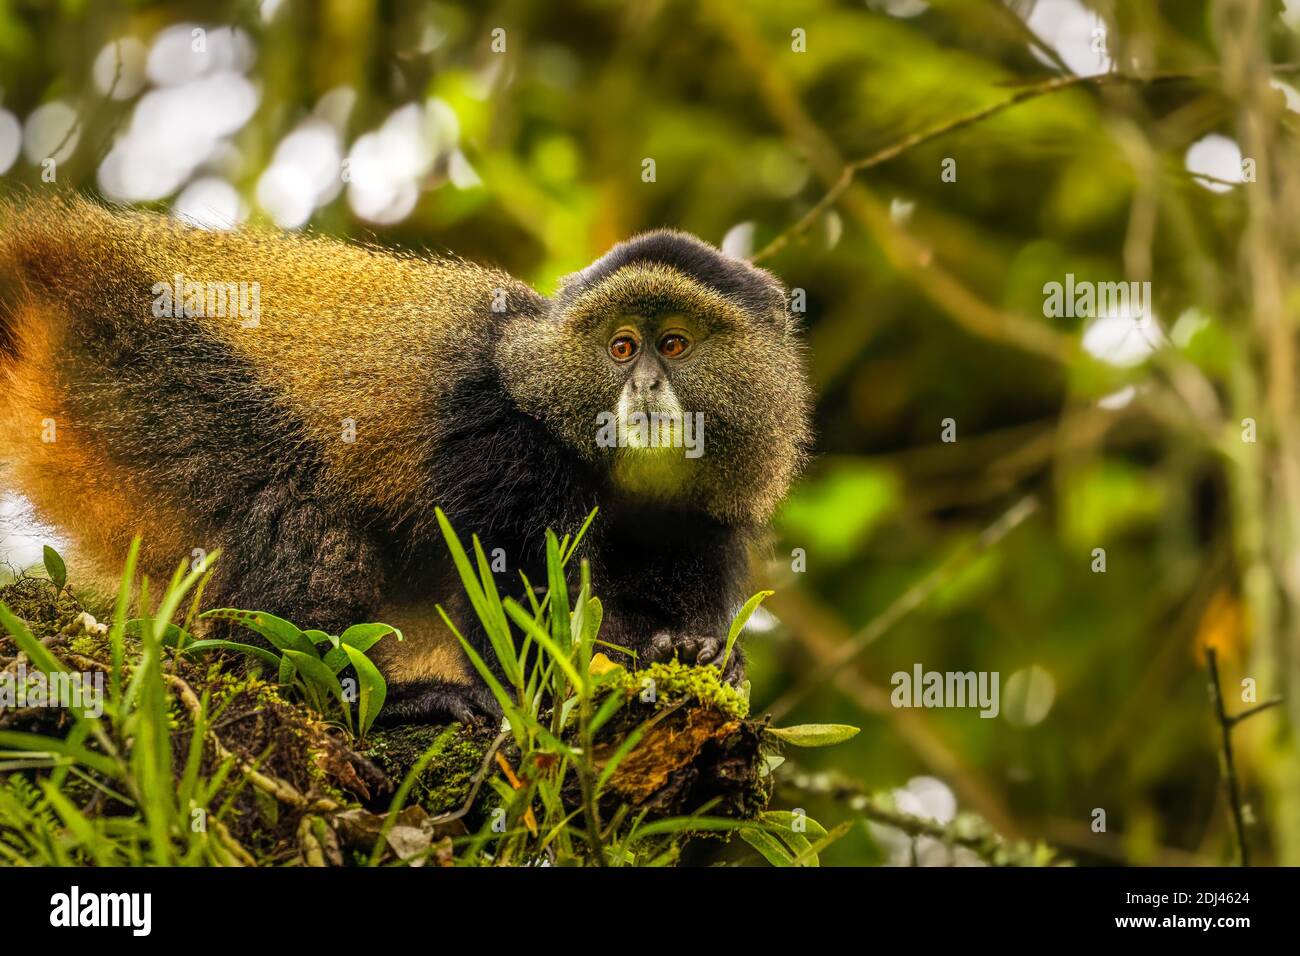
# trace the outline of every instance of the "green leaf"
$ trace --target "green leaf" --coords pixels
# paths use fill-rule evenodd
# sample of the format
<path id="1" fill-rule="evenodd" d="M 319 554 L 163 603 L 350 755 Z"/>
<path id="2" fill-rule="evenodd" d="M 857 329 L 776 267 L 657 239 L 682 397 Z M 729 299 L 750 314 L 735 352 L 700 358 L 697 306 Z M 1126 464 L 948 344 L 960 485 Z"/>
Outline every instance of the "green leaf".
<path id="1" fill-rule="evenodd" d="M 358 735 L 364 736 L 380 712 L 386 699 L 386 682 L 378 669 L 366 656 L 363 652 L 347 644 L 343 644 L 342 649 L 347 655 L 356 671 L 359 683 L 358 696 L 358 714 L 357 727 Z"/>
<path id="2" fill-rule="evenodd" d="M 221 552 L 215 549 L 202 567 L 192 569 L 186 574 L 184 561 L 180 562 L 152 620 L 154 628 L 153 638 L 161 643 L 163 635 L 185 596 L 202 579 L 209 575 L 208 566 Z"/>
<path id="3" fill-rule="evenodd" d="M 516 687 L 523 683 L 518 658 L 501 610 L 499 598 L 491 605 L 483 583 L 475 573 L 467 554 L 444 512 L 439 508 L 435 508 L 435 514 L 466 593 L 508 681 Z M 492 581 L 492 596 L 496 596 L 495 585 Z"/>
<path id="4" fill-rule="evenodd" d="M 0 746 L 28 752 L 57 754 L 68 757 L 112 779 L 120 779 L 122 772 L 120 767 L 110 758 L 80 745 L 73 745 L 66 741 L 44 735 L 24 732 L 0 730 Z"/>
<path id="5" fill-rule="evenodd" d="M 548 597 L 550 601 L 550 619 L 552 636 L 558 646 L 567 651 L 572 643 L 572 633 L 570 617 L 570 606 L 567 582 L 564 573 L 564 562 L 561 557 L 560 545 L 554 533 L 548 529 L 546 533 L 546 550 L 548 577 Z"/>
<path id="6" fill-rule="evenodd" d="M 766 776 L 770 775 L 785 762 L 786 758 L 777 754 L 767 754 L 763 759 L 763 763 L 760 769 L 761 775 Z"/>
<path id="7" fill-rule="evenodd" d="M 330 694 L 340 705 L 349 728 L 351 727 L 351 713 L 340 683 L 334 673 L 316 656 L 287 648 L 283 655 L 291 660 L 294 666 L 305 679 L 319 690 Z"/>
<path id="8" fill-rule="evenodd" d="M 779 840 L 766 831 L 755 827 L 740 830 L 740 837 L 753 847 L 772 865 L 778 867 L 790 867 L 794 861 L 794 857 Z"/>
<path id="9" fill-rule="evenodd" d="M 322 658 L 323 663 L 336 675 L 340 673 L 343 669 L 347 667 L 350 661 L 346 645 L 340 644 L 330 649 Z"/>
<path id="10" fill-rule="evenodd" d="M 840 839 L 851 830 L 854 825 L 854 821 L 848 820 L 842 822 L 818 840 L 799 852 L 794 861 L 794 866 L 819 866 L 819 854 L 830 845 Z"/>
<path id="11" fill-rule="evenodd" d="M 66 583 L 67 577 L 66 566 L 64 561 L 57 551 L 46 544 L 43 549 L 43 561 L 46 571 L 57 590 L 61 591 Z"/>
<path id="12" fill-rule="evenodd" d="M 323 632 L 310 630 L 304 632 L 318 647 L 323 644 L 329 644 L 329 649 L 322 654 L 317 650 L 318 655 L 326 666 L 336 675 L 349 665 L 349 658 L 343 646 L 343 642 L 341 637 L 329 635 Z M 292 672 L 287 678 L 282 676 L 281 682 L 286 683 L 292 679 Z"/>
<path id="13" fill-rule="evenodd" d="M 574 665 L 565 649 L 558 646 L 534 620 L 526 610 L 512 599 L 507 598 L 504 604 L 505 610 L 521 629 L 527 633 L 542 646 L 564 673 L 573 687 L 580 689 L 585 688 L 585 680 Z"/>
<path id="14" fill-rule="evenodd" d="M 729 629 L 724 655 L 720 667 L 724 671 L 737 639 L 751 616 L 761 603 L 775 592 L 770 590 L 763 590 L 752 596 L 745 604 L 733 620 Z"/>
<path id="15" fill-rule="evenodd" d="M 767 733 L 791 745 L 808 748 L 829 746 L 849 740 L 860 732 L 860 728 L 841 724 L 807 724 L 784 728 L 768 728 Z"/>
<path id="16" fill-rule="evenodd" d="M 659 820 L 637 827 L 624 843 L 629 846 L 650 837 L 697 832 L 724 832 L 754 828 L 753 822 L 722 817 L 693 816 L 695 817 L 674 817 Z"/>
<path id="17" fill-rule="evenodd" d="M 798 836 L 805 832 L 816 838 L 826 837 L 827 833 L 826 829 L 818 822 L 805 814 L 796 814 L 791 811 L 766 811 L 761 813 L 759 818 L 763 824 L 784 835 Z M 796 825 L 802 828 L 796 831 Z"/>
<path id="18" fill-rule="evenodd" d="M 484 621 L 485 626 L 496 633 L 502 646 L 508 653 L 503 659 L 503 666 L 508 667 L 507 673 L 513 673 L 515 668 L 513 661 L 514 649 L 513 643 L 491 565 L 476 533 L 471 538 L 478 570 L 478 574 L 483 586 L 485 607 L 491 613 L 491 622 Z"/>
<path id="19" fill-rule="evenodd" d="M 516 736 L 516 741 L 521 742 L 525 722 L 497 677 L 474 648 L 463 636 L 440 605 L 436 605 L 436 609 L 446 625 L 457 639 L 476 671 L 482 676 L 510 723 L 511 729 Z"/>
<path id="20" fill-rule="evenodd" d="M 293 649 L 307 655 L 316 656 L 315 645 L 301 630 L 291 623 L 268 613 L 260 611 L 247 611 L 231 608 L 211 609 L 199 616 L 203 618 L 234 622 L 264 637 L 279 650 Z"/>
<path id="21" fill-rule="evenodd" d="M 585 657 L 589 660 L 596 643 L 603 620 L 603 604 L 597 597 L 591 597 L 585 602 L 579 635 Z"/>
<path id="22" fill-rule="evenodd" d="M 48 675 L 68 670 L 61 661 L 32 634 L 25 622 L 16 616 L 4 603 L 0 601 L 0 626 L 7 630 L 19 648 L 39 670 Z"/>
<path id="23" fill-rule="evenodd" d="M 599 508 L 593 508 L 586 517 L 581 527 L 569 542 L 568 547 L 563 556 L 563 561 L 566 566 L 568 562 L 576 552 L 597 514 Z"/>
<path id="24" fill-rule="evenodd" d="M 141 540 L 137 534 L 132 540 L 120 582 L 108 637 L 112 667 L 110 673 L 110 696 L 113 712 L 119 720 L 121 716 L 122 675 L 125 652 L 125 644 L 124 640 L 127 610 L 130 603 L 134 584 L 136 567 Z"/>
<path id="25" fill-rule="evenodd" d="M 192 636 L 182 628 L 169 622 L 162 628 L 162 646 L 176 648 L 192 643 Z M 125 622 L 123 633 L 128 636 L 138 639 L 142 637 L 144 625 L 154 626 L 154 621 L 141 618 L 135 618 Z"/>
<path id="26" fill-rule="evenodd" d="M 75 838 L 77 843 L 94 857 L 96 864 L 100 866 L 110 865 L 111 855 L 107 849 L 108 841 L 101 840 L 93 824 L 58 788 L 47 781 L 43 781 L 41 785 L 45 798 Z"/>
<path id="27" fill-rule="evenodd" d="M 622 693 L 611 693 L 606 695 L 600 706 L 590 721 L 590 733 L 594 736 L 604 724 L 626 705 L 626 699 Z"/>
<path id="28" fill-rule="evenodd" d="M 220 649 L 236 651 L 257 657 L 274 668 L 278 668 L 280 664 L 280 658 L 264 648 L 232 641 L 213 639 L 203 639 L 186 645 L 183 653 L 189 654 L 198 651 Z"/>
<path id="29" fill-rule="evenodd" d="M 367 652 L 372 646 L 384 637 L 390 634 L 395 635 L 398 641 L 403 641 L 403 633 L 395 627 L 381 623 L 364 623 L 353 625 L 345 630 L 339 639 L 342 644 L 353 648 L 363 653 Z"/>

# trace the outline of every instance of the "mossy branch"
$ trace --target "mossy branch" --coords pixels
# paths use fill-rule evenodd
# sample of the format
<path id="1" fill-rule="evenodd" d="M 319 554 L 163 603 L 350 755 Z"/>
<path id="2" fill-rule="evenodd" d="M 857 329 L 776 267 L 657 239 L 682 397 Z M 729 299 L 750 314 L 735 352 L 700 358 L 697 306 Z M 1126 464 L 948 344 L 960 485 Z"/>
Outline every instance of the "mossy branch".
<path id="1" fill-rule="evenodd" d="M 1026 866 L 1067 865 L 1047 843 L 1023 840 L 1007 841 L 985 820 L 974 813 L 960 813 L 949 823 L 942 823 L 898 810 L 889 794 L 872 792 L 861 784 L 837 773 L 813 773 L 786 769 L 779 784 L 780 788 L 832 799 L 843 803 L 869 821 L 896 829 L 913 838 L 930 837 L 948 846 L 966 848 L 988 864 L 996 866 Z"/>

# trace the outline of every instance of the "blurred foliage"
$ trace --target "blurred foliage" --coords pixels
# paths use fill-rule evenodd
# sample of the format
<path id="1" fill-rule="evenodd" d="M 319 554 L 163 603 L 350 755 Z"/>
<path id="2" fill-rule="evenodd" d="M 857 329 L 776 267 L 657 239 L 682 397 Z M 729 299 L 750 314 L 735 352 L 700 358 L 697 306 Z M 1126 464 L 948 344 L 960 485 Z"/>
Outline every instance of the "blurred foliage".
<path id="1" fill-rule="evenodd" d="M 1256 860 L 1300 864 L 1300 778 L 1294 734 L 1298 641 L 1280 571 L 1291 554 L 1276 502 L 1289 500 L 1287 394 L 1260 371 L 1286 340 L 1266 338 L 1274 320 L 1293 330 L 1300 305 L 1296 120 L 1267 65 L 1300 59 L 1295 19 L 1281 4 L 1204 0 L 1117 2 L 1080 3 L 1015 0 L 678 2 L 432 3 L 409 0 L 286 0 L 268 17 L 258 3 L 0 1 L 0 105 L 20 117 L 55 97 L 75 105 L 86 126 L 59 179 L 94 191 L 96 164 L 133 104 L 107 101 L 91 84 L 91 62 L 108 41 L 181 22 L 242 27 L 255 42 L 258 112 L 232 139 L 239 161 L 223 169 L 260 221 L 255 187 L 277 144 L 331 90 L 345 84 L 358 94 L 343 137 L 349 143 L 403 105 L 437 97 L 456 114 L 460 149 L 481 183 L 460 188 L 435 166 L 410 216 L 382 228 L 357 219 L 343 196 L 319 208 L 309 226 L 319 232 L 498 263 L 545 291 L 620 239 L 649 226 L 679 226 L 744 255 L 794 225 L 834 183 L 843 164 L 1052 79 L 1102 25 L 1110 65 L 1154 81 L 1075 85 L 962 126 L 864 170 L 841 199 L 763 264 L 807 296 L 808 366 L 818 389 L 818 459 L 777 521 L 778 538 L 761 574 L 777 625 L 748 639 L 755 711 L 778 699 L 935 569 L 948 567 L 918 603 L 797 704 L 792 720 L 863 726 L 855 740 L 805 760 L 802 773 L 830 768 L 875 791 L 933 776 L 1008 838 L 1045 839 L 1079 862 L 1226 863 L 1236 855 L 1200 650 L 1218 646 L 1230 703 L 1243 676 L 1257 679 L 1260 700 L 1289 689 L 1292 703 L 1239 726 L 1235 737 Z M 1107 365 L 1080 348 L 1085 321 L 1042 317 L 1045 282 L 1151 280 L 1154 311 L 1170 342 L 1130 366 Z M 889 676 L 919 664 L 932 671 L 995 671 L 1002 676 L 1003 714 L 892 708 Z M 1259 149 L 1260 180 L 1215 193 L 1189 175 L 1184 158 L 1190 146 L 1213 132 Z M 823 854 L 828 864 L 881 862 L 889 850 L 864 823 Z M 793 788 L 781 796 L 829 825 L 855 817 L 851 802 Z M 990 548 L 979 550 L 977 535 L 1026 494 L 1041 507 Z M 21 158 L 4 180 L 40 188 L 39 168 Z M 1260 421 L 1260 451 L 1238 437 L 1244 416 Z M 1276 321 L 1263 313 L 1265 282 L 1279 290 Z M 492 29 L 505 28 L 506 51 L 492 51 Z M 642 181 L 644 158 L 655 159 L 656 182 Z M 806 53 L 792 49 L 793 30 L 805 30 Z M 806 571 L 791 571 L 794 548 L 806 555 Z M 956 181 L 940 177 L 947 158 L 956 160 Z M 1106 832 L 1094 832 L 1095 809 L 1106 810 Z M 1095 548 L 1105 549 L 1106 573 L 1095 572 Z M 1132 385 L 1131 399 L 1097 403 Z M 1045 40 L 1036 29 L 1076 27 Z M 940 440 L 950 417 L 957 441 Z"/>

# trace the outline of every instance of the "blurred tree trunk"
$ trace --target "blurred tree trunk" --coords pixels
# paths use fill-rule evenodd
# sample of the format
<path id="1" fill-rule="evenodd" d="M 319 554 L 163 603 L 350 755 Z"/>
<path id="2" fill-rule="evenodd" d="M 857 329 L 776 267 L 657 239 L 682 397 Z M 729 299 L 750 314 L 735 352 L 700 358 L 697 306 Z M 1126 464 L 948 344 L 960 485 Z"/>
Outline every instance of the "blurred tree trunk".
<path id="1" fill-rule="evenodd" d="M 1254 162 L 1256 180 L 1245 185 L 1247 216 L 1236 263 L 1246 319 L 1242 356 L 1234 379 L 1227 445 L 1233 449 L 1234 505 L 1244 598 L 1255 650 L 1245 676 L 1256 678 L 1260 698 L 1279 691 L 1286 696 L 1290 727 L 1300 726 L 1300 423 L 1297 419 L 1296 342 L 1299 299 L 1294 265 L 1300 246 L 1300 165 L 1282 141 L 1282 123 L 1289 115 L 1279 90 L 1271 85 L 1267 6 L 1248 0 L 1221 0 L 1214 9 L 1214 21 L 1222 41 L 1223 91 L 1237 106 L 1235 120 L 1244 163 Z M 1278 863 L 1296 865 L 1300 858 L 1300 737 L 1292 732 L 1289 739 L 1269 744 L 1277 759 L 1261 761 L 1260 771 L 1271 779 L 1276 815 Z M 1252 445 L 1244 437 L 1245 419 L 1257 422 L 1258 440 Z M 1276 716 L 1258 728 L 1278 741 Z M 1229 685 L 1225 692 L 1230 700 L 1241 700 Z"/>

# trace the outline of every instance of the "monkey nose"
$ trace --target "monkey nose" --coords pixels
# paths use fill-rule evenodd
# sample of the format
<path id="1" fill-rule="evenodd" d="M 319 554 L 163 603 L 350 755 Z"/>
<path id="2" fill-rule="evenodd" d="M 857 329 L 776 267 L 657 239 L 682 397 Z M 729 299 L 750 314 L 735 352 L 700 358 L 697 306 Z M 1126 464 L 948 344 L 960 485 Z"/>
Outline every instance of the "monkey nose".
<path id="1" fill-rule="evenodd" d="M 635 390 L 639 396 L 651 396 L 655 395 L 661 391 L 664 384 L 664 378 L 657 376 L 643 378 L 636 382 L 636 386 Z"/>

